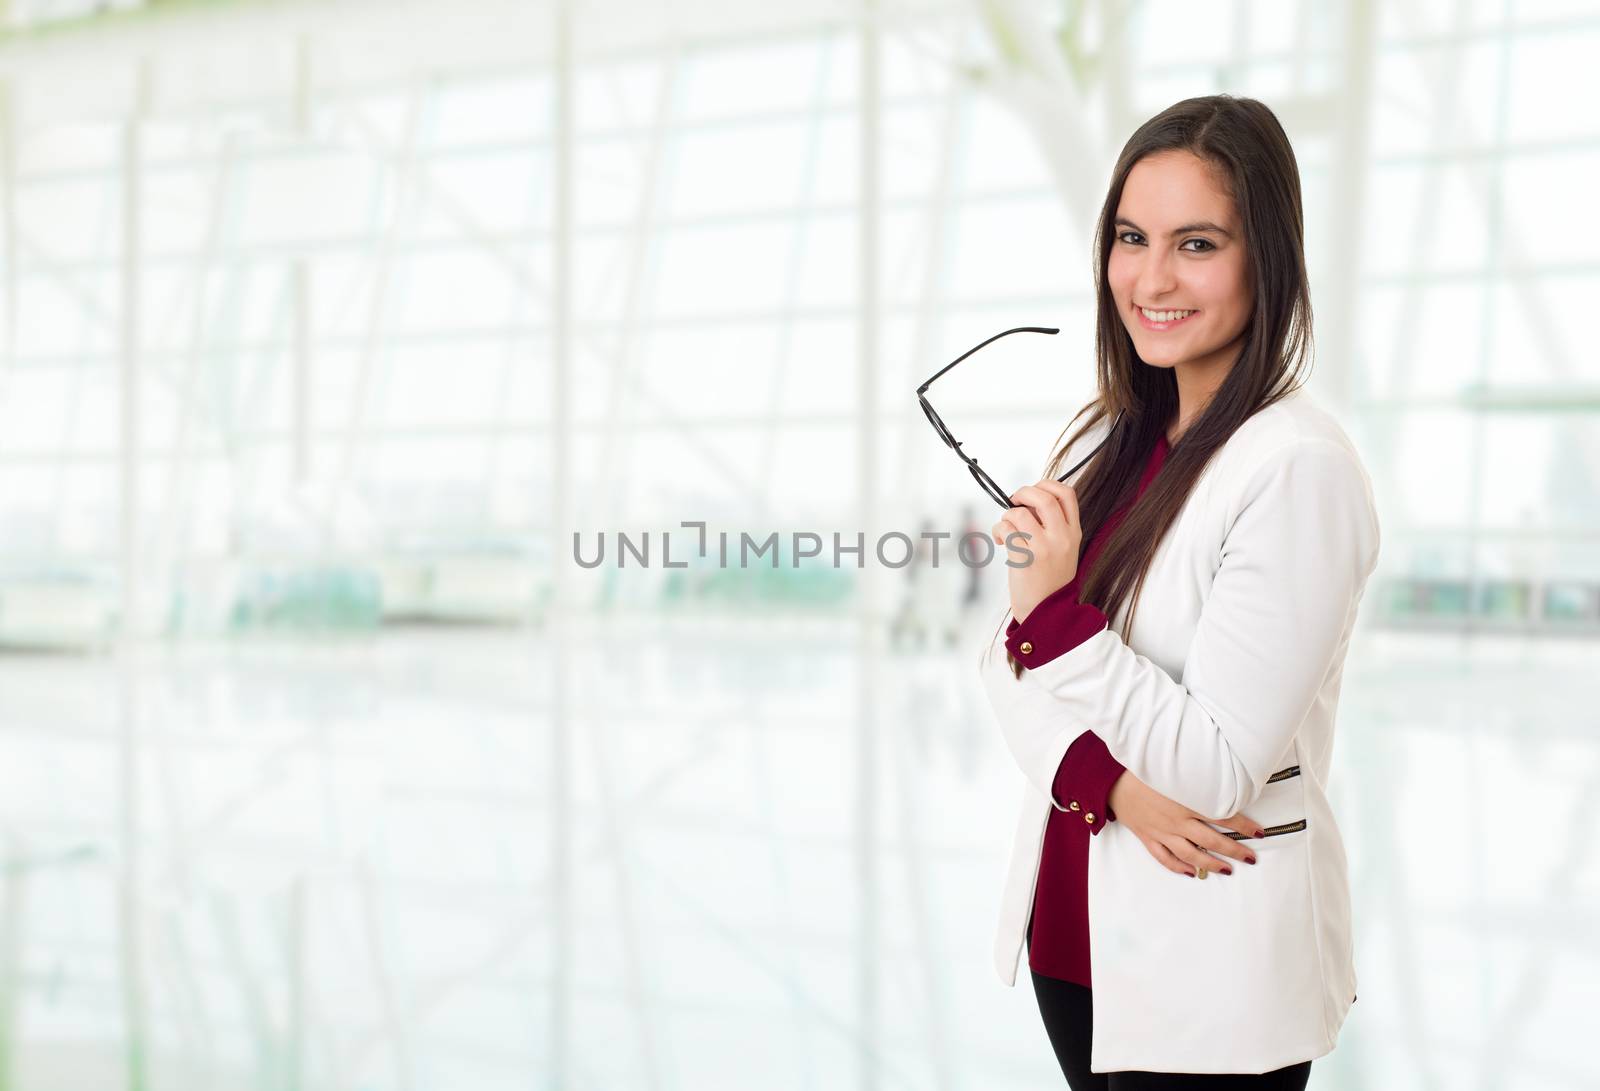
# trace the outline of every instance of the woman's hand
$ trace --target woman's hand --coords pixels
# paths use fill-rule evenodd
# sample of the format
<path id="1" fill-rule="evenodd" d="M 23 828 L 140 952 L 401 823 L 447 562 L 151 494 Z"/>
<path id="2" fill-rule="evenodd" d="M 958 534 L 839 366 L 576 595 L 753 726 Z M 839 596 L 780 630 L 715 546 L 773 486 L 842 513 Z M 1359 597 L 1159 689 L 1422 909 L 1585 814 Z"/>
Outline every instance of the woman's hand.
<path id="1" fill-rule="evenodd" d="M 1009 498 L 1020 506 L 1010 508 L 990 530 L 998 545 L 1005 546 L 1008 535 L 1018 531 L 1029 536 L 1028 541 L 1015 543 L 1031 550 L 1034 559 L 1023 567 L 1008 567 L 1008 583 L 1012 612 L 1020 624 L 1046 596 L 1070 583 L 1077 573 L 1082 536 L 1075 490 L 1047 476 L 1034 485 L 1022 487 Z"/>
<path id="2" fill-rule="evenodd" d="M 1232 869 L 1214 856 L 1213 852 L 1254 864 L 1256 855 L 1241 843 L 1215 830 L 1204 817 L 1156 791 L 1129 772 L 1125 771 L 1118 776 L 1107 799 L 1116 820 L 1132 830 L 1155 859 L 1169 870 L 1194 877 L 1198 868 L 1230 874 Z M 1218 824 L 1249 836 L 1259 837 L 1265 835 L 1260 826 L 1241 812 Z"/>

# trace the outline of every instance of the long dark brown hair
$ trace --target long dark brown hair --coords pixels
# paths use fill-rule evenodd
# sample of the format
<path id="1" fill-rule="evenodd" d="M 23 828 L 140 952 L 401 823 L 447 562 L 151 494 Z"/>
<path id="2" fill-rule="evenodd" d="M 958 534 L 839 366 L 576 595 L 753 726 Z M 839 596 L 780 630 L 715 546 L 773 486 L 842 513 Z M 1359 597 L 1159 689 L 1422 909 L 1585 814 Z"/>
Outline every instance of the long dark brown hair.
<path id="1" fill-rule="evenodd" d="M 1175 370 L 1147 365 L 1140 359 L 1118 313 L 1106 272 L 1117 233 L 1114 222 L 1128 173 L 1144 157 L 1166 151 L 1188 151 L 1211 165 L 1232 196 L 1243 230 L 1254 297 L 1239 356 L 1215 394 L 1170 449 L 1160 471 L 1110 536 L 1079 587 L 1078 602 L 1095 604 L 1110 619 L 1132 598 L 1121 636 L 1126 642 L 1150 562 L 1210 458 L 1247 418 L 1302 386 L 1308 370 L 1312 336 L 1312 315 L 1304 253 L 1304 230 L 1300 176 L 1291 143 L 1276 116 L 1260 101 L 1221 94 L 1183 99 L 1147 121 L 1130 137 L 1117 160 L 1096 233 L 1096 398 L 1074 414 L 1062 434 L 1083 422 L 1050 459 L 1043 476 L 1057 477 L 1073 444 L 1104 421 L 1118 422 L 1073 485 L 1077 494 L 1084 549 L 1107 518 L 1132 499 L 1150 451 L 1179 408 Z M 1007 652 L 1013 675 L 1020 678 L 1022 666 Z"/>

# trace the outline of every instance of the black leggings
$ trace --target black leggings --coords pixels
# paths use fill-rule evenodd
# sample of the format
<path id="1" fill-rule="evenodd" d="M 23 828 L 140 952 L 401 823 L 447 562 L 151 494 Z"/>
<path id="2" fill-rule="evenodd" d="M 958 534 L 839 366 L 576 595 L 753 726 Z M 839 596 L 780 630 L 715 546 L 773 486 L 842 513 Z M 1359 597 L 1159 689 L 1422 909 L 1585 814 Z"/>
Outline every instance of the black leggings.
<path id="1" fill-rule="evenodd" d="M 1089 1066 L 1093 1020 L 1092 990 L 1078 984 L 1040 975 L 1030 970 L 1038 1003 L 1051 1044 L 1072 1091 L 1145 1091 L 1149 1089 L 1174 1089 L 1216 1091 L 1247 1086 L 1258 1091 L 1303 1091 L 1308 1081 L 1312 1061 L 1305 1061 L 1266 1073 L 1245 1075 L 1132 1072 L 1091 1073 Z"/>

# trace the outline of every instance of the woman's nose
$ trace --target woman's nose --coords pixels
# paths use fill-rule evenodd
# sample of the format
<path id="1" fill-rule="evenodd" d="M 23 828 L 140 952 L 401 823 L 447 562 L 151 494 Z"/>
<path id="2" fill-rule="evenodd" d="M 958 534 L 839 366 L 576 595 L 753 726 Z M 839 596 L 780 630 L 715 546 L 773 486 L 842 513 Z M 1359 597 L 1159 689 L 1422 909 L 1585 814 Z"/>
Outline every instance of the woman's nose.
<path id="1" fill-rule="evenodd" d="M 1151 299 L 1156 299 L 1176 287 L 1175 269 L 1171 259 L 1152 255 L 1143 264 L 1137 282 L 1141 295 L 1138 303 L 1147 304 Z"/>

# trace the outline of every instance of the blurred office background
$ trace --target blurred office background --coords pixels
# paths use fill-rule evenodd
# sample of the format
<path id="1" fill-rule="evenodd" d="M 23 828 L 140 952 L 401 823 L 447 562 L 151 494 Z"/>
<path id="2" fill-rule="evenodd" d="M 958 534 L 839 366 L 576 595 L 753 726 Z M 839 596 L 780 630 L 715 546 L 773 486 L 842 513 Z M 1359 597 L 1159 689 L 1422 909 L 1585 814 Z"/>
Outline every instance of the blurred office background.
<path id="1" fill-rule="evenodd" d="M 1600 172 L 1600 8 L 1579 2 L 1024 2 L 355 2 L 0 0 L 0 1087 L 26 1089 L 1000 1089 L 1062 1085 L 1025 976 L 1007 990 L 990 965 L 1001 880 L 1023 782 L 995 730 L 972 663 L 1004 606 L 1004 571 L 929 562 L 832 566 L 831 534 L 985 530 L 998 514 L 917 410 L 913 389 L 956 354 L 1013 324 L 1059 325 L 1059 337 L 1009 338 L 940 381 L 934 400 L 968 448 L 1010 489 L 1032 480 L 1092 382 L 1090 229 L 1118 147 L 1142 120 L 1180 98 L 1220 91 L 1263 98 L 1289 129 L 1303 172 L 1318 351 L 1310 389 L 1360 445 L 1380 499 L 1385 544 L 1348 666 L 1334 785 L 1355 878 L 1360 997 L 1314 1088 L 1582 1088 L 1600 1081 L 1590 1026 L 1600 1001 L 1600 655 L 1600 365 L 1590 324 L 1600 286 L 1592 197 Z M 694 556 L 687 520 L 718 534 L 783 535 L 782 563 L 723 568 Z M 617 534 L 653 538 L 649 563 L 616 567 Z M 573 562 L 572 530 L 611 549 L 595 570 Z M 793 568 L 792 532 L 816 532 L 831 549 Z"/>

